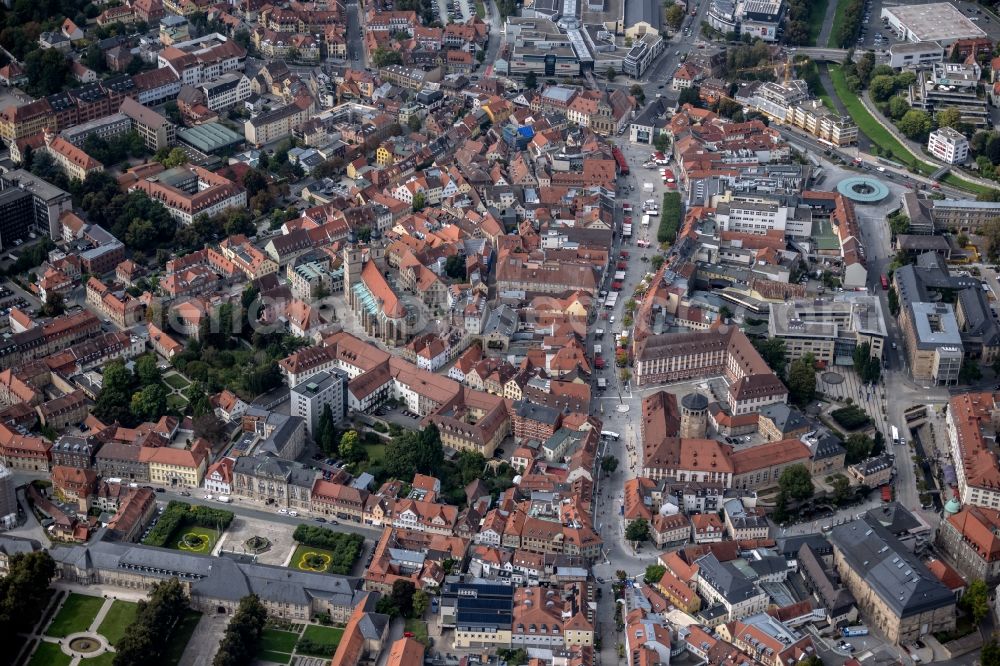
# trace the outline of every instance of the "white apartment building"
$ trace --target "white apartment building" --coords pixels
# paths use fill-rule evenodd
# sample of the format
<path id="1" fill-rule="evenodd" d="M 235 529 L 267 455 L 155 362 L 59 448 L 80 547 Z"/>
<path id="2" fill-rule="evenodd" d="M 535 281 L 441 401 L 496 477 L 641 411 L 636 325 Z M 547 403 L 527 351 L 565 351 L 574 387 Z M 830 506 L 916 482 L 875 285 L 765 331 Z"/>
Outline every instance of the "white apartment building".
<path id="1" fill-rule="evenodd" d="M 801 213 L 797 209 L 770 203 L 739 201 L 718 204 L 716 212 L 716 221 L 720 230 L 752 234 L 763 235 L 772 230 L 782 231 L 791 236 L 808 237 L 812 230 L 812 220 L 804 209 Z"/>
<path id="2" fill-rule="evenodd" d="M 301 382 L 290 390 L 290 398 L 291 402 L 290 411 L 291 415 L 300 417 L 305 421 L 307 432 L 313 437 L 325 406 L 330 405 L 335 424 L 342 423 L 345 413 L 345 405 L 346 379 L 342 374 L 335 372 L 320 372 Z"/>
<path id="3" fill-rule="evenodd" d="M 949 164 L 959 164 L 964 162 L 968 159 L 969 151 L 969 144 L 966 138 L 961 133 L 950 127 L 943 127 L 929 134 L 928 151 L 937 158 Z"/>
<path id="4" fill-rule="evenodd" d="M 207 107 L 214 111 L 220 111 L 242 103 L 251 96 L 251 81 L 241 73 L 229 73 L 209 82 L 204 83 L 200 86 L 205 96 Z"/>

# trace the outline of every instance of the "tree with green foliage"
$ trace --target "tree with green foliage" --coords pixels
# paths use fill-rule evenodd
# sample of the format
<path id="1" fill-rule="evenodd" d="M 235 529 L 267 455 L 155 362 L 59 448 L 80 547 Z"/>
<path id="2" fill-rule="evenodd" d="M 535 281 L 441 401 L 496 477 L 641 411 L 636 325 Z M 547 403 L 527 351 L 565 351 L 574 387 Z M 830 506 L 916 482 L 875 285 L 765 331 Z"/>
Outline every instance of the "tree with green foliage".
<path id="1" fill-rule="evenodd" d="M 855 464 L 869 458 L 874 447 L 874 443 L 872 439 L 863 433 L 854 433 L 849 436 L 844 444 L 846 451 L 846 464 Z"/>
<path id="2" fill-rule="evenodd" d="M 24 61 L 24 71 L 29 81 L 29 88 L 39 96 L 51 95 L 62 91 L 67 85 L 70 72 L 70 62 L 64 53 L 57 49 L 36 49 L 27 54 Z"/>
<path id="3" fill-rule="evenodd" d="M 415 194 L 413 198 L 412 207 L 413 212 L 419 212 L 423 210 L 426 206 L 426 196 L 424 192 L 420 191 Z"/>
<path id="4" fill-rule="evenodd" d="M 146 666 L 150 664 L 161 663 L 167 649 L 171 644 L 171 638 L 180 620 L 188 609 L 189 600 L 177 578 L 173 578 L 154 584 L 150 592 L 148 600 L 140 600 L 135 619 L 128 625 L 122 638 L 117 642 L 112 666 Z"/>
<path id="5" fill-rule="evenodd" d="M 654 586 L 662 579 L 666 572 L 666 567 L 660 564 L 651 564 L 646 567 L 644 578 L 644 582 L 648 585 Z"/>
<path id="6" fill-rule="evenodd" d="M 789 367 L 788 384 L 790 396 L 797 405 L 806 405 L 814 399 L 816 389 L 815 358 L 811 353 L 793 361 Z"/>
<path id="7" fill-rule="evenodd" d="M 641 542 L 648 540 L 649 536 L 649 524 L 647 520 L 643 518 L 638 518 L 629 524 L 625 531 L 625 538 L 630 541 Z"/>
<path id="8" fill-rule="evenodd" d="M 49 585 L 56 572 L 55 563 L 47 551 L 42 550 L 33 552 L 12 554 L 9 561 L 6 575 L 0 577 L 0 636 L 13 637 L 20 633 L 29 632 L 38 621 L 49 600 Z"/>
<path id="9" fill-rule="evenodd" d="M 325 404 L 321 413 L 314 436 L 314 440 L 322 452 L 328 456 L 338 456 L 338 448 L 337 431 L 330 404 Z M 356 431 L 348 431 L 353 434 L 355 439 L 358 437 Z M 344 437 L 349 434 L 345 433 Z"/>
<path id="10" fill-rule="evenodd" d="M 65 312 L 65 298 L 62 293 L 56 292 L 50 292 L 46 294 L 46 299 L 43 305 L 39 310 L 40 314 L 46 317 L 55 317 Z"/>
<path id="11" fill-rule="evenodd" d="M 417 590 L 413 593 L 412 600 L 412 615 L 416 618 L 422 618 L 430 605 L 430 596 L 423 590 Z"/>
<path id="12" fill-rule="evenodd" d="M 614 81 L 618 74 L 618 71 L 613 67 L 609 66 L 606 71 L 605 76 L 608 81 Z"/>
<path id="13" fill-rule="evenodd" d="M 339 442 L 338 450 L 341 458 L 348 462 L 352 463 L 361 461 L 365 458 L 366 454 L 364 447 L 360 441 L 358 433 L 352 429 L 343 434 Z"/>
<path id="14" fill-rule="evenodd" d="M 400 52 L 379 46 L 372 55 L 372 61 L 375 66 L 379 68 L 386 67 L 392 65 L 402 65 L 402 57 Z"/>
<path id="15" fill-rule="evenodd" d="M 930 132 L 932 125 L 932 121 L 930 116 L 927 112 L 917 109 L 911 109 L 899 120 L 898 125 L 900 131 L 909 139 L 922 141 Z"/>
<path id="16" fill-rule="evenodd" d="M 195 381 L 191 383 L 185 390 L 184 394 L 189 404 L 189 410 L 192 416 L 197 419 L 208 414 L 215 414 L 203 383 Z"/>
<path id="17" fill-rule="evenodd" d="M 157 357 L 153 354 L 144 354 L 135 360 L 134 369 L 134 373 L 140 384 L 143 386 L 158 384 L 162 381 L 162 373 L 158 365 Z"/>
<path id="18" fill-rule="evenodd" d="M 671 4 L 666 10 L 665 16 L 667 23 L 673 30 L 677 30 L 682 25 L 685 15 L 683 7 L 677 4 Z"/>
<path id="19" fill-rule="evenodd" d="M 778 338 L 757 338 L 753 340 L 754 347 L 774 373 L 780 377 L 784 377 L 787 363 L 787 353 L 784 339 Z"/>
<path id="20" fill-rule="evenodd" d="M 537 76 L 534 71 L 530 71 L 525 77 L 524 86 L 529 90 L 533 90 L 537 88 Z"/>
<path id="21" fill-rule="evenodd" d="M 257 650 L 267 618 L 267 611 L 257 595 L 251 594 L 242 598 L 226 629 L 213 662 L 213 666 L 247 666 L 256 659 Z"/>
<path id="22" fill-rule="evenodd" d="M 989 598 L 989 588 L 983 580 L 979 579 L 975 579 L 970 581 L 969 585 L 962 597 L 960 604 L 963 609 L 970 614 L 977 627 L 987 615 L 990 609 Z"/>
<path id="23" fill-rule="evenodd" d="M 156 421 L 167 412 L 167 392 L 163 384 L 151 384 L 144 387 L 132 395 L 130 403 L 132 413 L 142 421 Z"/>
<path id="24" fill-rule="evenodd" d="M 959 375 L 959 382 L 963 384 L 968 384 L 976 382 L 983 378 L 982 371 L 977 361 L 973 360 L 967 360 L 962 363 Z"/>
<path id="25" fill-rule="evenodd" d="M 890 99 L 896 93 L 896 82 L 894 76 L 890 75 L 880 75 L 872 77 L 869 87 L 869 91 L 873 100 L 877 102 L 884 102 Z"/>
<path id="26" fill-rule="evenodd" d="M 658 132 L 654 137 L 653 142 L 654 148 L 659 152 L 666 153 L 670 147 L 670 136 L 665 132 Z"/>
<path id="27" fill-rule="evenodd" d="M 412 617 L 413 613 L 413 599 L 416 590 L 413 582 L 409 580 L 396 580 L 393 584 L 390 597 L 400 616 L 405 617 Z"/>
<path id="28" fill-rule="evenodd" d="M 959 127 L 962 122 L 962 115 L 960 110 L 956 107 L 947 107 L 935 113 L 935 119 L 939 127 L 946 127 L 955 128 Z"/>
<path id="29" fill-rule="evenodd" d="M 455 254 L 446 259 L 444 270 L 446 275 L 451 278 L 457 280 L 463 280 L 467 279 L 466 268 L 466 257 L 462 254 Z"/>
<path id="30" fill-rule="evenodd" d="M 130 402 L 133 391 L 134 379 L 132 374 L 119 359 L 104 367 L 102 375 L 102 386 L 92 413 L 106 423 L 118 422 L 127 426 L 135 423 L 134 417 L 130 411 Z"/>
<path id="31" fill-rule="evenodd" d="M 980 654 L 980 662 L 981 666 L 1000 666 L 1000 645 L 995 638 L 991 638 L 988 642 L 984 644 Z"/>
<path id="32" fill-rule="evenodd" d="M 698 105 L 700 101 L 700 90 L 698 86 L 692 86 L 691 87 L 682 89 L 678 98 L 678 105 L 683 106 L 686 104 L 690 104 L 694 106 Z"/>
<path id="33" fill-rule="evenodd" d="M 617 457 L 609 455 L 605 455 L 602 459 L 601 466 L 602 471 L 606 474 L 611 474 L 618 468 L 619 464 Z"/>
<path id="34" fill-rule="evenodd" d="M 438 427 L 432 424 L 420 431 L 406 431 L 394 439 L 387 445 L 385 467 L 386 471 L 394 478 L 407 480 L 413 477 L 414 472 L 425 474 L 434 474 L 445 460 Z"/>
<path id="35" fill-rule="evenodd" d="M 807 468 L 801 464 L 795 464 L 784 469 L 779 478 L 779 489 L 783 493 L 790 499 L 798 501 L 802 501 L 811 498 L 814 492 L 814 488 L 810 474 Z"/>

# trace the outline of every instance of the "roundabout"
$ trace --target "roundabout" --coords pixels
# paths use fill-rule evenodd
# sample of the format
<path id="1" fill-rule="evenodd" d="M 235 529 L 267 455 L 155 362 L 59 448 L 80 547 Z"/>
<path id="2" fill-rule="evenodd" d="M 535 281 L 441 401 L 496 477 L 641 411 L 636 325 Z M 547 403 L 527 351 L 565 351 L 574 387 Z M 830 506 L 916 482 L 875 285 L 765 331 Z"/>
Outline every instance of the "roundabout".
<path id="1" fill-rule="evenodd" d="M 876 178 L 869 176 L 854 176 L 840 181 L 837 185 L 837 191 L 855 203 L 866 204 L 878 203 L 889 195 L 889 188 Z"/>

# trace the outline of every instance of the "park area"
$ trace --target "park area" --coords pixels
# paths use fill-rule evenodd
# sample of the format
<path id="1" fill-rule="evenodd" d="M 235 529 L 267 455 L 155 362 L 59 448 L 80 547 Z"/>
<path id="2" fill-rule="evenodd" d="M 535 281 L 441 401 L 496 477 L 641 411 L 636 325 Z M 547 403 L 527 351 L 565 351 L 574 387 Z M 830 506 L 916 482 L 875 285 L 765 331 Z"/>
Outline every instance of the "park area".
<path id="1" fill-rule="evenodd" d="M 350 573 L 362 550 L 364 538 L 357 534 L 335 532 L 329 529 L 303 524 L 296 528 L 293 537 L 298 544 L 289 563 L 289 567 L 299 570 L 317 573 L 328 573 L 346 575 Z"/>
<path id="2" fill-rule="evenodd" d="M 127 627 L 135 621 L 138 608 L 137 603 L 75 593 L 70 593 L 42 633 L 42 637 L 27 662 L 28 666 L 69 666 L 75 658 L 67 653 L 60 641 L 72 636 L 66 646 L 80 657 L 79 666 L 111 666 L 115 656 L 114 647 L 125 634 Z M 177 666 L 190 638 L 201 617 L 201 613 L 189 609 L 178 623 L 166 652 L 161 662 L 165 666 Z"/>
<path id="3" fill-rule="evenodd" d="M 258 660 L 281 664 L 289 664 L 294 656 L 320 657 L 328 659 L 333 657 L 343 633 L 343 629 L 318 625 L 308 625 L 284 623 L 266 627 L 263 633 L 257 655 Z"/>

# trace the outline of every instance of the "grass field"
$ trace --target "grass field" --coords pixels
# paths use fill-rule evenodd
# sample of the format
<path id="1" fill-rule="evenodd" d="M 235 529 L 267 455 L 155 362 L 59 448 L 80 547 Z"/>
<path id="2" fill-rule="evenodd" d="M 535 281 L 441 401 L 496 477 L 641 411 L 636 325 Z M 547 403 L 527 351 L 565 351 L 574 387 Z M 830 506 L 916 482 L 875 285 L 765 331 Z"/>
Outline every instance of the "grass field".
<path id="1" fill-rule="evenodd" d="M 377 462 L 381 462 L 385 460 L 386 444 L 372 444 L 366 446 L 365 449 L 368 455 L 369 461 L 373 463 Z"/>
<path id="2" fill-rule="evenodd" d="M 329 570 L 332 559 L 332 552 L 321 548 L 303 545 L 298 545 L 290 562 L 290 568 L 306 571 L 325 573 Z M 315 556 L 320 559 L 315 562 L 309 562 L 310 556 Z"/>
<path id="3" fill-rule="evenodd" d="M 183 412 L 188 405 L 188 401 L 182 396 L 175 394 L 169 394 L 166 399 L 167 407 L 178 412 Z"/>
<path id="4" fill-rule="evenodd" d="M 274 629 L 265 629 L 262 635 L 260 646 L 261 651 L 284 652 L 291 653 L 299 637 L 296 633 Z"/>
<path id="5" fill-rule="evenodd" d="M 50 624 L 45 633 L 50 636 L 60 638 L 79 632 L 86 631 L 90 626 L 105 601 L 103 598 L 83 595 L 73 593 L 67 598 L 62 607 Z"/>
<path id="6" fill-rule="evenodd" d="M 162 663 L 168 666 L 176 666 L 179 662 L 188 643 L 203 613 L 192 610 L 188 610 L 184 617 L 180 620 L 171 637 L 170 644 L 166 652 Z"/>
<path id="7" fill-rule="evenodd" d="M 170 374 L 163 377 L 163 381 L 169 386 L 174 389 L 182 389 L 187 387 L 190 383 L 181 375 L 174 373 L 175 374 Z"/>
<path id="8" fill-rule="evenodd" d="M 280 664 L 288 664 L 291 658 L 291 654 L 287 653 L 268 651 L 258 651 L 257 656 L 257 660 L 272 662 Z"/>
<path id="9" fill-rule="evenodd" d="M 180 550 L 202 554 L 210 554 L 217 541 L 217 536 L 212 529 L 195 526 L 179 528 L 166 545 L 171 549 Z M 190 545 L 182 541 L 186 535 L 193 535 L 202 539 L 201 543 L 197 545 Z"/>
<path id="10" fill-rule="evenodd" d="M 475 0 L 475 8 L 476 16 L 480 19 L 485 19 L 485 8 L 483 0 Z"/>
<path id="11" fill-rule="evenodd" d="M 416 640 L 426 646 L 428 645 L 428 631 L 426 622 L 417 618 L 406 619 L 404 631 L 413 633 Z"/>
<path id="12" fill-rule="evenodd" d="M 965 180 L 953 173 L 949 173 L 941 180 L 944 182 L 955 187 L 969 191 L 976 194 L 985 194 L 995 189 Z"/>
<path id="13" fill-rule="evenodd" d="M 936 170 L 933 166 L 918 159 L 869 113 L 856 94 L 851 92 L 847 85 L 845 77 L 840 66 L 830 66 L 829 71 L 837 95 L 858 127 L 869 139 L 883 150 L 889 150 L 894 154 L 891 159 L 917 169 L 921 172 L 928 175 Z"/>
<path id="14" fill-rule="evenodd" d="M 62 652 L 61 648 L 58 644 L 43 642 L 40 644 L 28 663 L 28 666 L 69 666 L 72 660 L 70 656 Z"/>
<path id="15" fill-rule="evenodd" d="M 134 621 L 138 607 L 136 603 L 128 602 L 120 600 L 115 600 L 105 616 L 98 630 L 99 633 L 106 637 L 111 645 L 115 645 L 121 638 L 124 634 L 127 627 Z"/>
<path id="16" fill-rule="evenodd" d="M 308 625 L 305 630 L 302 637 L 306 639 L 322 643 L 333 644 L 338 644 L 345 630 L 340 628 L 317 625 Z"/>
<path id="17" fill-rule="evenodd" d="M 828 5 L 828 0 L 813 0 L 809 5 L 810 10 L 809 19 L 809 45 L 815 46 L 823 25 Z"/>

